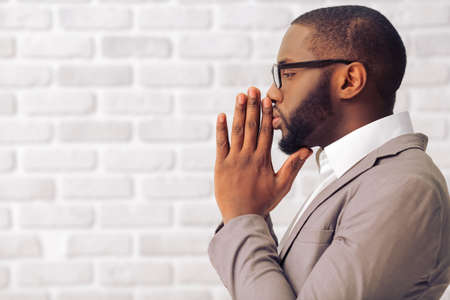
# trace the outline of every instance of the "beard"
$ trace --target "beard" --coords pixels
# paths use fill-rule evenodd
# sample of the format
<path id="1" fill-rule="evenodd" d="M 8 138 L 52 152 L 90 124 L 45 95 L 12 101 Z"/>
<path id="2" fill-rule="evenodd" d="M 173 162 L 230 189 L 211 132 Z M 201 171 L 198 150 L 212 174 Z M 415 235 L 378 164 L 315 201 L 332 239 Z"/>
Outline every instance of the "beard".
<path id="1" fill-rule="evenodd" d="M 305 139 L 319 126 L 329 117 L 333 115 L 333 111 L 331 102 L 330 87 L 331 70 L 325 70 L 320 76 L 316 87 L 300 104 L 290 116 L 287 120 L 278 109 L 280 116 L 286 126 L 287 134 L 283 136 L 279 142 L 279 149 L 286 154 L 290 154 L 294 153 L 303 147 L 307 147 L 310 148 L 314 146 L 305 144 Z"/>

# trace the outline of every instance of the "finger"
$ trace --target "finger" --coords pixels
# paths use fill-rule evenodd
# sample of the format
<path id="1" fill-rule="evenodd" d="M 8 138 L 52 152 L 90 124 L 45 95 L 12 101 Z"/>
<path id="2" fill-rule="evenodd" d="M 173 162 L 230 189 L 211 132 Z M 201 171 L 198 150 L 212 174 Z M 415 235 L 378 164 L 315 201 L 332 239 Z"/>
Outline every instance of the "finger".
<path id="1" fill-rule="evenodd" d="M 255 151 L 257 144 L 257 138 L 259 129 L 260 113 L 260 93 L 258 89 L 254 87 L 250 87 L 248 91 L 249 94 L 247 103 L 245 123 L 245 131 L 243 148 L 251 151 Z"/>
<path id="2" fill-rule="evenodd" d="M 237 98 L 233 120 L 231 135 L 231 151 L 240 151 L 242 147 L 244 135 L 244 131 L 246 108 L 246 103 L 247 99 L 246 94 L 240 93 Z"/>
<path id="3" fill-rule="evenodd" d="M 216 126 L 216 161 L 221 161 L 225 159 L 228 154 L 229 150 L 228 133 L 226 119 L 226 114 L 222 113 L 218 115 Z"/>
<path id="4" fill-rule="evenodd" d="M 257 149 L 261 154 L 271 156 L 271 150 L 273 137 L 272 116 L 272 104 L 270 99 L 267 97 L 263 99 L 262 104 L 263 108 L 262 109 L 262 118 L 257 147 Z"/>
<path id="5" fill-rule="evenodd" d="M 276 180 L 276 187 L 277 192 L 283 196 L 288 193 L 291 188 L 292 184 L 296 177 L 299 171 L 308 157 L 312 154 L 312 149 L 311 151 L 307 148 L 303 148 L 291 155 L 284 163 L 280 169 L 276 174 L 277 179 Z"/>

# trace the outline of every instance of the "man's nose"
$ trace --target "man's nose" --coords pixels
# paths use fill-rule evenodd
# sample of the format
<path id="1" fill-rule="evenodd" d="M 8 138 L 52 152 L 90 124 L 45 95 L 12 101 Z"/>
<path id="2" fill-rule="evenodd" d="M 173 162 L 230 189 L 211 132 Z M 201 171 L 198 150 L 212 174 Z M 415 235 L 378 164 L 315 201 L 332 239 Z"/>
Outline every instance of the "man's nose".
<path id="1" fill-rule="evenodd" d="M 274 83 L 273 82 L 266 94 L 266 98 L 267 97 L 273 101 L 271 102 L 282 102 L 283 98 L 281 91 L 276 87 Z"/>

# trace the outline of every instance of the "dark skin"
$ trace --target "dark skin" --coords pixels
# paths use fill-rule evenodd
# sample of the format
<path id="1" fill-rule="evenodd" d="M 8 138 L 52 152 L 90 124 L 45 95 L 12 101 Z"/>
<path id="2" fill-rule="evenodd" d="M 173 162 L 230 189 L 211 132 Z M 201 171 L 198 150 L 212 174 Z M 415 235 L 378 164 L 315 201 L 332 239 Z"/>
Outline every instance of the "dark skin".
<path id="1" fill-rule="evenodd" d="M 324 69 L 331 69 L 332 73 L 330 81 L 330 97 L 333 115 L 325 121 L 315 124 L 315 130 L 303 141 L 310 147 L 319 146 L 323 148 L 356 129 L 391 113 L 387 112 L 381 105 L 383 101 L 372 82 L 368 81 L 366 69 L 362 63 L 355 62 L 348 65 L 342 64 L 335 64 L 322 68 L 285 69 L 286 73 L 296 73 L 287 79 L 283 79 L 283 86 L 279 89 L 273 84 L 265 95 L 275 102 L 275 106 L 286 116 L 293 111 L 311 91 Z M 288 58 L 287 62 L 306 61 L 320 59 L 336 58 L 341 55 L 327 55 L 323 57 L 318 57 L 308 50 L 309 36 L 315 29 L 296 24 L 290 26 L 283 39 L 279 50 L 278 61 Z M 282 132 L 284 136 L 285 130 L 282 125 Z"/>
<path id="2" fill-rule="evenodd" d="M 225 120 L 226 116 L 222 113 L 218 116 L 216 130 L 216 157 L 214 183 L 215 187 L 215 196 L 225 225 L 231 219 L 244 214 L 257 214 L 265 217 L 273 210 L 289 191 L 295 178 L 306 160 L 312 153 L 311 147 L 318 146 L 324 147 L 358 128 L 378 119 L 392 113 L 382 109 L 382 100 L 377 92 L 373 83 L 368 81 L 366 69 L 362 63 L 354 62 L 348 65 L 336 64 L 321 68 L 302 68 L 285 70 L 290 75 L 282 78 L 283 84 L 279 90 L 273 83 L 262 102 L 259 89 L 251 86 L 248 90 L 248 96 L 243 93 L 238 94 L 234 113 L 230 144 L 228 138 L 228 130 Z M 298 143 L 303 146 L 289 156 L 278 172 L 274 172 L 271 159 L 271 148 L 273 133 L 272 119 L 274 114 L 284 116 L 279 127 L 284 138 L 289 130 L 286 126 L 285 121 L 291 122 L 303 118 L 308 121 L 309 128 Z M 343 57 L 317 57 L 308 48 L 309 36 L 314 29 L 301 25 L 291 25 L 283 38 L 279 51 L 277 61 L 294 62 Z M 313 100 L 316 95 L 329 97 L 332 113 L 325 113 L 318 117 L 311 117 L 307 109 L 297 110 L 307 98 L 312 112 L 321 108 Z M 323 86 L 316 84 L 324 79 L 321 75 L 325 68 L 330 69 L 329 86 L 329 93 L 317 93 L 318 88 L 323 89 Z M 262 118 L 260 126 L 260 111 L 262 111 Z M 271 108 L 273 101 L 275 108 Z"/>

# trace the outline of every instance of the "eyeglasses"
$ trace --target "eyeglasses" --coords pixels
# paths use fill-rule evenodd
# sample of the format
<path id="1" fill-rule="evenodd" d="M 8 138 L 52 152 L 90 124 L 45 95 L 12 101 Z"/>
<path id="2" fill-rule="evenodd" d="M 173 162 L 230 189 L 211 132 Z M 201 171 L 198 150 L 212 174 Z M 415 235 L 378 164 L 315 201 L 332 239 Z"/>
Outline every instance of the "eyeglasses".
<path id="1" fill-rule="evenodd" d="M 356 61 L 345 60 L 343 59 L 329 59 L 325 60 L 320 60 L 301 62 L 282 64 L 273 64 L 272 68 L 272 72 L 273 78 L 275 84 L 278 89 L 281 88 L 282 84 L 281 77 L 281 72 L 279 72 L 283 69 L 298 68 L 314 68 L 323 67 L 331 64 L 338 63 L 342 63 L 349 64 Z"/>

